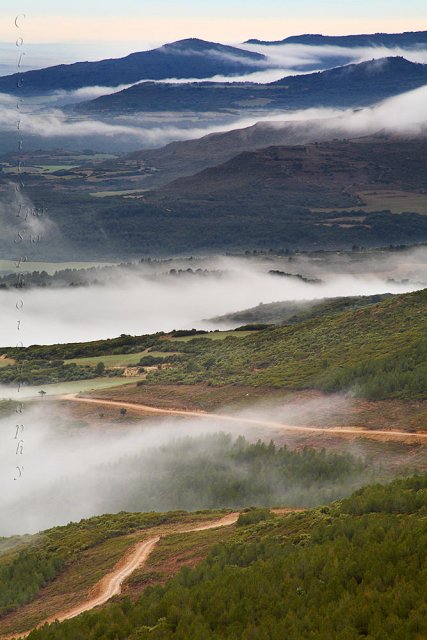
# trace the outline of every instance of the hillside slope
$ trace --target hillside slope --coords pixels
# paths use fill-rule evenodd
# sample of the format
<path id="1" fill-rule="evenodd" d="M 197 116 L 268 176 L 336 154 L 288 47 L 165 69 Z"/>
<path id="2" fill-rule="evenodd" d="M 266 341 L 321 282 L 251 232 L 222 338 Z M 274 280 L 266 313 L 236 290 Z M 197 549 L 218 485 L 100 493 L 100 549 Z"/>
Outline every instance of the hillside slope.
<path id="1" fill-rule="evenodd" d="M 85 614 L 74 620 L 35 631 L 29 636 L 30 640 L 66 640 L 79 637 L 89 637 L 93 640 L 113 637 L 119 640 L 184 640 L 200 638 L 208 640 L 246 640 L 250 638 L 281 640 L 285 637 L 294 640 L 305 638 L 348 640 L 364 637 L 370 640 L 398 640 L 424 637 L 427 633 L 426 614 L 427 606 L 425 589 L 419 587 L 425 582 L 426 508 L 426 476 L 393 482 L 389 486 L 374 485 L 360 491 L 341 503 L 304 513 L 273 517 L 264 511 L 251 511 L 239 517 L 234 538 L 215 546 L 206 560 L 193 570 L 185 568 L 165 586 L 150 589 L 134 604 L 125 598 L 102 611 Z"/>
<path id="2" fill-rule="evenodd" d="M 304 320 L 319 316 L 331 315 L 338 312 L 361 308 L 377 303 L 391 296 L 391 294 L 376 294 L 378 295 L 344 297 L 316 300 L 289 301 L 266 303 L 254 307 L 212 318 L 212 320 L 219 323 L 239 323 L 243 325 L 255 323 L 286 324 L 295 324 Z"/>
<path id="3" fill-rule="evenodd" d="M 285 120 L 281 122 L 260 122 L 245 128 L 205 135 L 199 139 L 173 142 L 158 149 L 141 150 L 104 163 L 98 168 L 107 172 L 114 171 L 135 171 L 135 176 L 130 186 L 149 189 L 161 186 L 178 178 L 192 175 L 206 168 L 213 167 L 229 160 L 243 152 L 253 151 L 275 145 L 300 145 L 346 137 L 348 133 L 344 120 L 341 124 L 328 122 L 325 128 L 325 121 L 319 120 L 295 122 Z"/>
<path id="4" fill-rule="evenodd" d="M 282 503 L 294 508 L 309 507 L 349 495 L 369 477 L 383 477 L 383 473 L 348 454 L 312 450 L 297 451 L 260 442 L 251 444 L 243 438 L 219 433 L 195 438 L 182 438 L 161 447 L 138 450 L 98 471 L 98 479 L 94 486 L 90 477 L 81 477 L 81 484 L 98 494 L 101 486 L 116 499 L 106 501 L 107 514 L 51 528 L 36 535 L 0 538 L 0 632 L 26 630 L 48 618 L 55 619 L 55 614 L 71 612 L 83 605 L 96 593 L 95 586 L 117 566 L 118 560 L 125 558 L 132 548 L 153 538 L 207 527 L 213 524 L 231 524 L 236 520 L 218 505 L 225 504 L 225 509 L 246 508 L 250 505 L 272 506 Z M 63 504 L 71 505 L 80 490 L 74 480 L 57 478 L 53 497 L 50 488 L 31 497 L 33 502 L 51 509 L 53 522 Z M 216 504 L 211 510 L 195 511 L 204 503 Z M 174 504 L 174 511 L 162 512 L 165 501 Z M 183 503 L 194 512 L 176 511 Z M 15 508 L 30 511 L 29 505 L 22 502 Z M 98 508 L 93 504 L 90 508 L 96 513 Z"/>
<path id="5" fill-rule="evenodd" d="M 194 340 L 179 348 L 188 354 L 179 365 L 150 374 L 151 383 L 162 382 L 194 383 L 207 382 L 214 385 L 231 384 L 248 384 L 258 386 L 274 386 L 287 389 L 301 389 L 314 388 L 330 391 L 352 390 L 360 395 L 374 399 L 395 397 L 400 398 L 425 398 L 427 393 L 427 290 L 395 296 L 365 308 L 316 317 L 299 323 L 261 331 L 239 340 L 229 338 L 223 341 Z"/>
<path id="6" fill-rule="evenodd" d="M 252 152 L 245 152 L 222 164 L 187 178 L 176 181 L 158 191 L 159 196 L 166 195 L 207 198 L 213 195 L 219 199 L 225 195 L 229 202 L 233 194 L 251 193 L 252 198 L 258 192 L 263 199 L 274 196 L 302 206 L 344 207 L 360 204 L 355 193 L 372 188 L 373 184 L 377 190 L 399 189 L 404 191 L 417 190 L 421 192 L 427 187 L 424 168 L 427 164 L 427 145 L 424 139 L 405 140 L 377 137 L 327 142 L 316 144 L 292 146 L 274 146 Z"/>
<path id="7" fill-rule="evenodd" d="M 427 163 L 427 147 L 423 140 L 392 140 L 382 137 L 351 141 L 340 141 L 293 147 L 273 147 L 242 154 L 219 166 L 207 169 L 191 177 L 180 179 L 154 191 L 101 199 L 68 191 L 66 201 L 59 185 L 57 193 L 51 187 L 30 191 L 33 202 L 49 209 L 51 217 L 58 225 L 74 252 L 83 252 L 87 258 L 102 253 L 103 259 L 113 255 L 128 259 L 146 254 L 157 255 L 252 249 L 325 249 L 350 248 L 355 244 L 361 246 L 383 246 L 387 244 L 411 244 L 427 240 L 427 216 L 416 213 L 426 188 L 424 167 Z M 89 237 L 85 231 L 89 220 L 93 231 Z M 368 197 L 375 200 L 373 206 L 365 206 Z M 400 196 L 395 209 L 396 198 L 387 198 L 390 194 Z"/>
<path id="8" fill-rule="evenodd" d="M 179 111 L 206 112 L 234 109 L 238 111 L 261 109 L 283 109 L 287 110 L 317 107 L 332 107 L 365 106 L 395 95 L 421 87 L 427 83 L 427 65 L 414 63 L 400 57 L 390 57 L 304 75 L 290 76 L 269 84 L 204 82 L 200 83 L 161 84 L 150 82 L 143 82 L 118 92 L 74 105 L 72 111 L 85 114 L 109 114 L 143 112 Z"/>
<path id="9" fill-rule="evenodd" d="M 170 78 L 204 78 L 216 75 L 234 75 L 251 72 L 266 68 L 266 58 L 260 54 L 229 46 L 190 38 L 165 45 L 153 50 L 134 53 L 122 58 L 101 60 L 96 62 L 79 62 L 71 64 L 63 64 L 42 69 L 0 77 L 0 91 L 15 94 L 40 94 L 63 90 L 69 91 L 91 86 L 103 86 L 114 87 L 125 84 L 131 84 L 146 79 L 158 80 Z M 17 80 L 23 77 L 23 85 L 17 89 Z"/>

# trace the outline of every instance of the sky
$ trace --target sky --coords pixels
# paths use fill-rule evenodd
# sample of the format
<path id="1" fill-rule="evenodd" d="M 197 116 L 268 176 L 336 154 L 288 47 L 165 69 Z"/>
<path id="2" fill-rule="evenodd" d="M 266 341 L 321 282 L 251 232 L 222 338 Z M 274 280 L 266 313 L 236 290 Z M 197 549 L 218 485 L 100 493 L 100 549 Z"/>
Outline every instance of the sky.
<path id="1" fill-rule="evenodd" d="M 339 34 L 382 31 L 386 32 L 427 29 L 427 3 L 423 0 L 265 0 L 174 0 L 75 0 L 71 3 L 62 3 L 56 0 L 3 0 L 0 9 L 0 42 L 14 41 L 16 29 L 13 24 L 15 15 L 26 12 L 25 31 L 28 41 L 41 44 L 82 42 L 87 44 L 105 42 L 129 43 L 133 47 L 134 43 L 153 43 L 169 41 L 192 36 L 230 42 L 238 42 L 251 37 L 266 39 L 280 39 L 289 35 L 308 32 L 334 34 Z"/>
<path id="2" fill-rule="evenodd" d="M 331 35 L 339 35 L 355 33 L 396 32 L 427 29 L 427 2 L 423 0 L 265 0 L 151 0 L 76 0 L 66 3 L 53 0 L 0 0 L 0 75 L 16 72 L 17 49 L 14 44 L 18 34 L 23 38 L 24 70 L 81 60 L 97 60 L 109 57 L 120 57 L 135 51 L 148 49 L 183 38 L 194 37 L 225 43 L 238 44 L 250 38 L 274 40 L 302 33 L 321 33 Z M 21 15 L 19 30 L 14 25 L 16 15 Z"/>

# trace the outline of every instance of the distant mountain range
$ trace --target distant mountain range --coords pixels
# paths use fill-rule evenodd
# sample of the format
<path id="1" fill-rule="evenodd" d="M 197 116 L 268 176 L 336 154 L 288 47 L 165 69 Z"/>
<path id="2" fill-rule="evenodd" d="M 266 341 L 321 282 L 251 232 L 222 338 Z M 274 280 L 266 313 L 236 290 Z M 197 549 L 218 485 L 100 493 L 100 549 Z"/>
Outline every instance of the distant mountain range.
<path id="1" fill-rule="evenodd" d="M 427 216 L 416 213 L 416 203 L 425 191 L 425 168 L 427 164 L 427 146 L 424 141 L 380 137 L 335 141 L 299 146 L 274 146 L 255 151 L 242 153 L 222 164 L 147 192 L 118 194 L 114 197 L 96 198 L 77 190 L 68 176 L 55 185 L 28 182 L 27 190 L 35 206 L 46 206 L 68 244 L 64 251 L 90 259 L 128 259 L 144 255 L 172 255 L 253 249 L 319 249 L 351 248 L 353 244 L 367 246 L 384 246 L 390 244 L 411 244 L 427 241 Z M 402 206 L 392 214 L 390 210 L 390 194 L 399 196 Z M 50 250 L 58 252 L 58 248 L 53 242 Z M 368 195 L 372 204 L 366 206 Z"/>
<path id="2" fill-rule="evenodd" d="M 102 166 L 106 171 L 117 170 L 122 172 L 137 171 L 137 177 L 131 186 L 149 189 L 163 185 L 178 178 L 192 175 L 202 170 L 225 162 L 245 151 L 253 151 L 274 145 L 298 145 L 345 137 L 349 134 L 344 123 L 325 126 L 325 120 L 307 120 L 292 122 L 260 122 L 249 127 L 205 135 L 199 139 L 173 142 L 161 148 L 137 151 L 106 162 Z M 148 171 L 140 171 L 147 168 L 151 169 Z"/>
<path id="3" fill-rule="evenodd" d="M 273 45 L 280 45 L 297 44 L 313 46 L 324 46 L 328 45 L 351 48 L 366 47 L 385 47 L 390 48 L 394 47 L 409 48 L 427 47 L 427 31 L 417 31 L 415 32 L 408 32 L 391 34 L 387 33 L 365 34 L 341 36 L 327 36 L 319 34 L 307 34 L 288 37 L 282 40 L 276 41 L 268 41 L 256 39 L 250 39 L 243 44 L 252 44 L 272 46 Z"/>
<path id="4" fill-rule="evenodd" d="M 227 110 L 282 109 L 286 110 L 313 107 L 332 107 L 365 106 L 400 93 L 418 88 L 427 83 L 427 65 L 410 62 L 402 57 L 389 57 L 304 75 L 290 76 L 269 84 L 241 83 L 215 83 L 211 82 L 197 83 L 168 84 L 148 82 L 141 83 L 124 90 L 70 107 L 78 113 L 114 114 L 140 112 L 179 111 L 196 111 L 203 112 Z"/>
<path id="5" fill-rule="evenodd" d="M 171 78 L 205 78 L 220 74 L 230 76 L 264 70 L 268 67 L 267 58 L 261 54 L 221 44 L 191 38 L 168 44 L 153 50 L 134 53 L 122 58 L 101 60 L 97 62 L 79 62 L 72 64 L 64 64 L 7 76 L 0 78 L 0 92 L 26 94 L 45 94 L 60 90 L 68 91 L 93 86 L 103 86 L 114 87 L 125 84 L 132 84 L 145 79 L 160 80 Z M 17 80 L 23 76 L 23 84 L 17 89 Z"/>
<path id="6" fill-rule="evenodd" d="M 71 91 L 85 87 L 98 86 L 116 87 L 127 84 L 131 85 L 146 80 L 187 79 L 201 79 L 210 78 L 216 75 L 235 76 L 277 67 L 277 62 L 258 52 L 250 51 L 243 48 L 206 41 L 196 38 L 187 38 L 148 51 L 136 52 L 122 58 L 108 59 L 92 62 L 84 61 L 71 64 L 64 64 L 0 77 L 0 92 L 24 95 L 38 95 L 47 94 L 57 91 Z M 328 36 L 309 34 L 289 37 L 279 41 L 249 40 L 243 44 L 276 46 L 277 45 L 298 44 L 319 47 L 329 45 L 343 48 L 378 47 L 413 49 L 427 47 L 427 31 L 419 31 L 396 34 L 382 34 L 339 36 Z M 300 63 L 295 66 L 295 71 L 307 71 L 345 64 L 351 60 L 344 52 L 331 57 L 319 55 L 318 59 L 305 63 Z M 23 81 L 18 89 L 17 82 L 23 76 Z"/>
<path id="7" fill-rule="evenodd" d="M 424 139 L 408 140 L 374 136 L 352 140 L 331 141 L 306 145 L 288 146 L 273 146 L 255 151 L 242 153 L 227 162 L 200 172 L 193 176 L 177 180 L 146 196 L 148 201 L 166 198 L 183 199 L 188 202 L 194 200 L 215 202 L 216 206 L 229 207 L 240 198 L 247 212 L 260 213 L 271 199 L 271 206 L 282 208 L 287 203 L 312 208 L 337 209 L 362 206 L 359 193 L 374 184 L 377 192 L 394 188 L 406 191 L 422 191 L 425 187 L 425 168 L 427 164 L 427 146 Z M 402 167 L 402 157 L 405 161 Z"/>

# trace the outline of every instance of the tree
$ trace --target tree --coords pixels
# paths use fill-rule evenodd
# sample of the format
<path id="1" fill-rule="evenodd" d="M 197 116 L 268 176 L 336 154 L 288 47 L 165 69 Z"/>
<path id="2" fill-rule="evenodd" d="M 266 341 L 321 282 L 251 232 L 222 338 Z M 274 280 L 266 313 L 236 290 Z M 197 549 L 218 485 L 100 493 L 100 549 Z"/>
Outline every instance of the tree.
<path id="1" fill-rule="evenodd" d="M 105 364 L 101 361 L 99 362 L 98 362 L 95 368 L 95 372 L 97 376 L 101 376 L 104 374 L 105 370 Z"/>

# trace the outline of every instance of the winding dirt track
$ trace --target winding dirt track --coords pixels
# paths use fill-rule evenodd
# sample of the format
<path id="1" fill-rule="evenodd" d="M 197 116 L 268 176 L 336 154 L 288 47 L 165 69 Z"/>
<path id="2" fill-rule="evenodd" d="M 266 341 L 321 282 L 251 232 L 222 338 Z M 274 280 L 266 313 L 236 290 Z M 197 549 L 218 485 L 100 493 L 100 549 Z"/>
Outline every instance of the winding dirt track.
<path id="1" fill-rule="evenodd" d="M 193 411 L 158 408 L 137 403 L 82 397 L 74 394 L 60 396 L 59 399 L 76 402 L 92 403 L 104 406 L 110 406 L 135 410 L 148 414 L 159 414 L 201 418 L 209 420 L 224 421 L 255 426 L 264 426 L 291 432 L 309 433 L 318 434 L 350 435 L 385 441 L 397 441 L 409 443 L 427 442 L 427 432 L 411 432 L 395 430 L 373 430 L 360 427 L 332 427 L 328 428 L 290 425 L 276 421 L 267 420 L 260 418 L 251 418 L 221 414 L 209 413 L 201 411 Z"/>
<path id="2" fill-rule="evenodd" d="M 134 546 L 115 566 L 112 571 L 104 576 L 93 588 L 87 599 L 83 600 L 80 604 L 68 610 L 59 612 L 41 622 L 35 627 L 25 632 L 4 636 L 0 636 L 0 640 L 11 640 L 15 638 L 26 638 L 31 632 L 47 623 L 51 623 L 55 621 L 62 621 L 73 618 L 106 602 L 112 597 L 121 593 L 122 584 L 136 569 L 144 565 L 154 548 L 162 537 L 158 535 L 147 539 Z M 232 525 L 237 521 L 239 513 L 231 513 L 218 520 L 212 521 L 187 529 L 176 531 L 176 533 L 186 533 L 202 531 Z"/>

